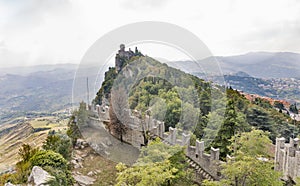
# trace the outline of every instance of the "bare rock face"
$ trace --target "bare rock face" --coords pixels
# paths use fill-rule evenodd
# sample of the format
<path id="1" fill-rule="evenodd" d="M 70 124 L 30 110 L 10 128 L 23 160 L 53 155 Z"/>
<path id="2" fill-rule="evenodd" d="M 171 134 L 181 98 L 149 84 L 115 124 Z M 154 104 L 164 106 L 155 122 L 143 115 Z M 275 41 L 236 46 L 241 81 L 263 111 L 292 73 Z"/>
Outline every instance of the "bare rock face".
<path id="1" fill-rule="evenodd" d="M 12 183 L 9 182 L 4 185 L 5 186 L 18 186 L 13 184 Z"/>
<path id="2" fill-rule="evenodd" d="M 81 186 L 83 186 L 92 185 L 95 181 L 95 179 L 91 177 L 82 175 L 78 175 L 74 174 L 73 177 L 77 183 Z"/>
<path id="3" fill-rule="evenodd" d="M 75 147 L 77 149 L 84 149 L 84 148 L 89 146 L 89 145 L 85 140 L 81 139 L 77 139 Z"/>
<path id="4" fill-rule="evenodd" d="M 35 186 L 46 186 L 46 182 L 53 178 L 53 176 L 52 176 L 47 172 L 40 167 L 38 166 L 34 166 L 29 177 L 28 176 L 28 181 L 29 185 L 33 184 Z"/>

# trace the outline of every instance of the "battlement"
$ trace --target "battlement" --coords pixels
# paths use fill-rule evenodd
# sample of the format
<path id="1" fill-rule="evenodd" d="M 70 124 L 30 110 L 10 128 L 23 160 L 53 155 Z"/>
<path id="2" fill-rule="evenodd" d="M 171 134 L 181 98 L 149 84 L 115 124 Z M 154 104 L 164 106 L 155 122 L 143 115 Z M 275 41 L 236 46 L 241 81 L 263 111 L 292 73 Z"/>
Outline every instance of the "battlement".
<path id="1" fill-rule="evenodd" d="M 138 56 L 142 55 L 138 50 L 136 46 L 135 51 L 134 53 L 129 47 L 129 49 L 127 52 L 125 49 L 125 45 L 123 44 L 120 45 L 120 51 L 119 49 L 117 55 L 116 53 L 115 62 L 116 72 L 119 73 L 122 69 L 124 66 L 125 60 L 129 60 L 130 58 L 134 56 Z"/>
<path id="2" fill-rule="evenodd" d="M 91 107 L 92 111 L 97 112 L 101 121 L 109 120 L 110 119 L 109 116 L 109 108 L 108 106 L 104 106 L 96 105 L 95 107 L 93 106 Z"/>
<path id="3" fill-rule="evenodd" d="M 285 143 L 285 138 L 276 138 L 275 159 L 275 170 L 279 171 L 283 173 L 283 179 L 287 180 L 290 178 L 296 181 L 296 177 L 300 176 L 300 165 L 300 155 L 299 140 L 298 138 L 292 139 L 294 138 L 290 138 L 289 143 Z"/>
<path id="4" fill-rule="evenodd" d="M 128 122 L 126 125 L 128 129 L 123 136 L 123 140 L 129 143 L 138 148 L 140 148 L 145 145 L 145 140 L 143 136 L 144 131 L 148 131 L 151 136 L 155 137 L 159 137 L 165 143 L 172 145 L 178 145 L 182 146 L 186 148 L 186 156 L 191 160 L 201 166 L 201 168 L 215 179 L 218 179 L 220 176 L 220 164 L 222 163 L 219 159 L 220 154 L 219 149 L 211 148 L 209 154 L 205 153 L 205 145 L 203 141 L 196 140 L 196 145 L 194 146 L 190 145 L 190 140 L 191 134 L 180 131 L 177 128 L 169 127 L 168 131 L 165 130 L 165 123 L 152 118 L 148 115 L 145 116 L 145 120 L 142 122 L 138 115 L 137 111 L 132 112 L 129 110 L 125 110 L 129 116 Z M 109 110 L 108 106 L 104 106 L 96 105 L 94 110 L 98 113 L 100 120 L 109 120 L 109 116 L 108 111 Z"/>

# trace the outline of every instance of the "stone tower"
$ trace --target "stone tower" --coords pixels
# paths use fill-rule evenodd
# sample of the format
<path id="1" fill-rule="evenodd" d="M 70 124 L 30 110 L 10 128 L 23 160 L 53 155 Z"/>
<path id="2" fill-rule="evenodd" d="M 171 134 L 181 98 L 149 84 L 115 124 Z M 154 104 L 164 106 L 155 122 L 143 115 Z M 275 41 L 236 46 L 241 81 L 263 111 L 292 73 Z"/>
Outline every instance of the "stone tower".
<path id="1" fill-rule="evenodd" d="M 124 63 L 128 60 L 133 56 L 135 56 L 135 54 L 129 47 L 129 51 L 125 51 L 125 46 L 126 45 L 122 44 L 120 45 L 120 49 L 116 55 L 115 60 L 115 62 L 116 72 L 119 73 L 125 65 Z"/>

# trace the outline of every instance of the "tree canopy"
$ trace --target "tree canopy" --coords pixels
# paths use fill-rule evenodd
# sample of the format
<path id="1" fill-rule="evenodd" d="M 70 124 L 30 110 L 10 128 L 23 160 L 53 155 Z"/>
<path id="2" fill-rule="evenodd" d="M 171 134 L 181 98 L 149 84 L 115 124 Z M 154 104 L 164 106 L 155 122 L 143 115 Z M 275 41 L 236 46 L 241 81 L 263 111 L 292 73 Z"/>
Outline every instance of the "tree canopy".
<path id="1" fill-rule="evenodd" d="M 178 146 L 171 146 L 167 145 L 162 142 L 157 138 L 156 140 L 150 142 L 147 147 L 143 147 L 139 158 L 136 164 L 131 167 L 128 167 L 121 163 L 119 163 L 116 167 L 119 172 L 117 179 L 117 185 L 153 185 L 153 186 L 160 185 L 192 185 L 191 176 L 192 176 L 188 169 L 188 166 L 185 162 L 185 156 L 182 147 Z"/>
<path id="2" fill-rule="evenodd" d="M 221 172 L 224 177 L 221 181 L 205 181 L 204 184 L 206 186 L 228 186 L 230 185 L 235 186 L 258 185 L 269 185 L 280 186 L 284 184 L 280 179 L 281 173 L 273 170 L 273 160 L 269 159 L 272 155 L 269 147 L 271 146 L 271 141 L 268 137 L 269 133 L 257 129 L 253 129 L 249 132 L 242 133 L 238 136 L 232 137 L 231 140 L 233 143 L 228 147 L 234 151 L 232 158 L 228 159 L 226 163 L 224 164 Z"/>

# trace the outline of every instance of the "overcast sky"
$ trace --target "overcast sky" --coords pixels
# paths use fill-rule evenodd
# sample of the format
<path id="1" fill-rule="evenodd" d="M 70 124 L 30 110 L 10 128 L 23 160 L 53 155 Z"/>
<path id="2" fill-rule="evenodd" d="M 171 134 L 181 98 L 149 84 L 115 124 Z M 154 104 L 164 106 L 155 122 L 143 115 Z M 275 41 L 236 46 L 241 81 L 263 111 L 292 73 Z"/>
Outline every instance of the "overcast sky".
<path id="1" fill-rule="evenodd" d="M 185 28 L 197 35 L 208 47 L 214 55 L 232 55 L 241 54 L 253 51 L 279 51 L 300 52 L 300 1 L 294 0 L 188 0 L 93 0 L 0 0 L 0 57 L 1 67 L 25 65 L 67 63 L 78 63 L 89 47 L 104 34 L 114 29 L 126 24 L 141 21 L 162 21 L 172 23 Z"/>

